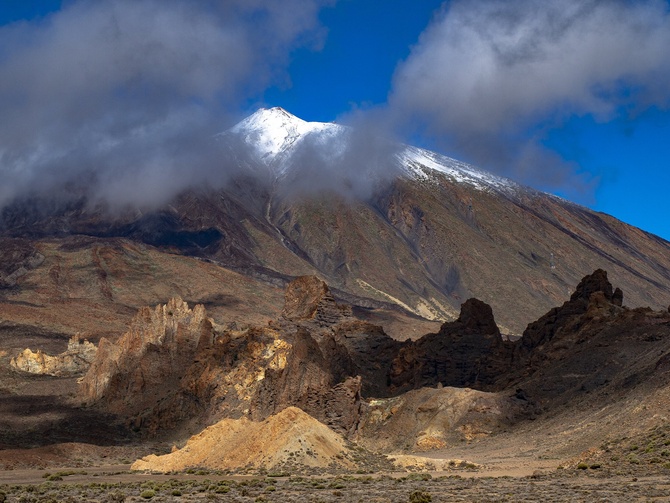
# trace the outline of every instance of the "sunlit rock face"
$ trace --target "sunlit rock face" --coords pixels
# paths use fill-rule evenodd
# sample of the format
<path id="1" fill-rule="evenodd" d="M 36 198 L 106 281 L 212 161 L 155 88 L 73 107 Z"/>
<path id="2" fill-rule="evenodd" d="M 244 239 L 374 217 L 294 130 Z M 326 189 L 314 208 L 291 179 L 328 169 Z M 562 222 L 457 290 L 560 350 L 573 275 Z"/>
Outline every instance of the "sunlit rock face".
<path id="1" fill-rule="evenodd" d="M 95 359 L 97 352 L 97 347 L 79 335 L 75 335 L 68 342 L 68 346 L 65 352 L 54 356 L 49 355 L 39 350 L 35 352 L 28 348 L 18 355 L 10 360 L 10 365 L 17 370 L 40 375 L 48 375 L 60 377 L 84 374 Z"/>

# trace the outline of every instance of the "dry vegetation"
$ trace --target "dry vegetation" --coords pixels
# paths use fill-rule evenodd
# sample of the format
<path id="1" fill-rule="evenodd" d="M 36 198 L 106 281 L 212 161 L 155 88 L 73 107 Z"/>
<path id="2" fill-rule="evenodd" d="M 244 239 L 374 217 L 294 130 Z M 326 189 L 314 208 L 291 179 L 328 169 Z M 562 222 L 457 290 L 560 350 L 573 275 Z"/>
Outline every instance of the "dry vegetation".
<path id="1" fill-rule="evenodd" d="M 386 476 L 357 476 L 311 477 L 268 475 L 234 480 L 219 473 L 190 470 L 192 473 L 171 474 L 160 480 L 130 480 L 134 477 L 126 473 L 101 474 L 99 483 L 93 476 L 88 482 L 73 482 L 82 472 L 44 473 L 45 481 L 39 484 L 15 484 L 0 486 L 0 499 L 9 502 L 67 502 L 88 501 L 105 502 L 158 501 L 285 502 L 347 502 L 390 503 L 536 501 L 599 501 L 618 502 L 641 501 L 669 501 L 670 485 L 666 476 L 622 476 L 608 477 L 605 484 L 600 470 L 565 469 L 549 473 L 537 473 L 527 477 L 481 477 L 466 473 L 435 476 L 423 473 L 396 477 Z"/>

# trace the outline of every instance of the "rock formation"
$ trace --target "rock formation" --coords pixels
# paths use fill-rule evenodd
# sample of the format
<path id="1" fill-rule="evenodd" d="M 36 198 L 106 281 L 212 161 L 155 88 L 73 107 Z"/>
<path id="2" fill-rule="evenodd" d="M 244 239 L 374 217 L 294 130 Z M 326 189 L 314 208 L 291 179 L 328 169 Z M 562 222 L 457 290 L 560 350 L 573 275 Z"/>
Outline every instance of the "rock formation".
<path id="1" fill-rule="evenodd" d="M 103 399 L 108 407 L 118 413 L 133 413 L 147 406 L 147 401 L 155 401 L 178 388 L 181 377 L 192 363 L 198 350 L 213 345 L 213 329 L 202 305 L 196 305 L 192 311 L 181 298 L 174 298 L 164 305 L 159 305 L 154 309 L 142 308 L 135 317 L 128 332 L 115 344 L 104 338 L 100 341 L 98 353 L 89 370 L 81 381 L 81 395 L 85 400 L 93 402 Z"/>
<path id="2" fill-rule="evenodd" d="M 68 346 L 65 352 L 55 356 L 51 356 L 39 350 L 35 352 L 28 348 L 14 358 L 11 359 L 10 364 L 15 369 L 34 374 L 57 376 L 69 376 L 82 374 L 86 372 L 95 358 L 97 351 L 97 347 L 77 334 L 68 341 Z"/>
<path id="3" fill-rule="evenodd" d="M 384 452 L 413 451 L 427 451 L 447 448 L 461 443 L 490 435 L 509 424 L 521 414 L 525 413 L 528 405 L 521 401 L 504 393 L 489 393 L 466 388 L 443 387 L 445 388 L 424 388 L 410 391 L 396 397 L 380 400 L 372 400 L 369 404 L 359 426 L 357 439 L 372 450 Z"/>
<path id="4" fill-rule="evenodd" d="M 141 309 L 128 332 L 116 345 L 102 339 L 95 362 L 81 383 L 83 395 L 97 406 L 128 418 L 128 425 L 150 435 L 184 426 L 204 427 L 225 419 L 227 427 L 235 431 L 247 424 L 259 424 L 296 407 L 345 438 L 356 439 L 372 449 L 432 450 L 489 435 L 523 417 L 533 417 L 571 397 L 607 385 L 623 373 L 629 375 L 621 387 L 635 384 L 637 371 L 625 369 L 627 355 L 639 354 L 639 343 L 670 329 L 670 314 L 623 308 L 621 290 L 613 289 L 603 270 L 583 278 L 570 300 L 530 325 L 519 342 L 503 341 L 490 306 L 474 298 L 464 302 L 458 320 L 444 323 L 438 332 L 413 341 L 398 342 L 387 336 L 382 328 L 357 319 L 346 308 L 337 304 L 324 283 L 313 277 L 300 277 L 288 286 L 283 315 L 267 325 L 214 329 L 201 305 L 191 310 L 179 298 L 155 309 Z M 644 372 L 670 376 L 668 358 L 660 359 L 651 367 L 644 362 Z"/>
<path id="5" fill-rule="evenodd" d="M 129 425 L 151 434 L 196 417 L 204 426 L 220 419 L 248 417 L 259 422 L 291 406 L 298 407 L 343 435 L 355 436 L 361 417 L 363 399 L 373 397 L 388 397 L 406 390 L 434 384 L 483 386 L 489 384 L 507 352 L 488 305 L 473 299 L 465 303 L 459 320 L 444 325 L 439 333 L 426 336 L 415 343 L 404 343 L 393 340 L 378 326 L 352 318 L 350 307 L 337 304 L 324 283 L 316 277 L 300 277 L 288 285 L 282 318 L 265 326 L 215 332 L 201 305 L 192 310 L 180 299 L 173 299 L 167 305 L 141 309 L 128 331 L 116 345 L 101 339 L 96 359 L 81 383 L 81 395 L 87 401 L 128 418 Z"/>
<path id="6" fill-rule="evenodd" d="M 360 415 L 360 395 L 361 379 L 353 376 L 351 371 L 353 367 L 345 348 L 335 343 L 329 346 L 324 345 L 320 347 L 316 340 L 305 330 L 301 328 L 297 332 L 285 366 L 277 369 L 268 369 L 263 380 L 260 384 L 252 406 L 252 418 L 263 418 L 280 411 L 287 406 L 297 406 L 343 434 L 349 434 L 355 431 Z"/>
<path id="7" fill-rule="evenodd" d="M 260 422 L 251 421 L 245 418 L 239 419 L 225 419 L 211 426 L 189 439 L 184 447 L 169 454 L 161 456 L 150 455 L 135 462 L 132 466 L 131 470 L 147 470 L 165 472 L 197 467 L 217 470 L 251 468 L 273 470 L 292 470 L 296 468 L 337 466 L 350 469 L 355 468 L 350 451 L 342 437 L 298 408 L 288 407 Z"/>
<path id="8" fill-rule="evenodd" d="M 584 320 L 580 318 L 587 313 L 591 316 L 595 316 L 598 311 L 601 315 L 612 316 L 622 311 L 623 293 L 619 288 L 614 289 L 608 280 L 606 271 L 599 269 L 582 279 L 569 299 L 562 306 L 554 308 L 536 321 L 529 324 L 522 336 L 519 349 L 523 356 L 528 356 L 530 352 L 562 334 L 574 334 Z"/>
<path id="9" fill-rule="evenodd" d="M 568 301 L 553 309 L 536 321 L 529 324 L 522 337 L 515 346 L 514 367 L 498 381 L 500 386 L 512 385 L 521 389 L 521 395 L 542 404 L 543 409 L 560 409 L 564 404 L 584 400 L 596 403 L 600 392 L 605 403 L 611 401 L 611 393 L 620 394 L 634 388 L 645 378 L 653 378 L 657 383 L 670 382 L 670 373 L 664 371 L 656 355 L 666 355 L 670 349 L 670 313 L 655 312 L 648 308 L 629 309 L 622 306 L 623 294 L 619 288 L 613 289 L 604 270 L 598 270 L 584 277 Z"/>
<path id="10" fill-rule="evenodd" d="M 438 333 L 426 335 L 402 348 L 392 363 L 389 374 L 390 383 L 396 392 L 439 384 L 446 386 L 467 386 L 481 389 L 492 388 L 498 378 L 511 367 L 512 343 L 503 340 L 494 319 L 491 307 L 477 299 L 470 299 L 462 305 L 460 316 L 456 321 L 444 323 Z"/>
<path id="11" fill-rule="evenodd" d="M 301 276 L 292 281 L 286 288 L 284 308 L 282 312 L 282 318 L 292 321 L 311 321 L 320 327 L 329 326 L 339 322 L 343 319 L 351 316 L 351 307 L 346 305 L 340 305 L 336 303 L 326 283 L 315 276 Z"/>

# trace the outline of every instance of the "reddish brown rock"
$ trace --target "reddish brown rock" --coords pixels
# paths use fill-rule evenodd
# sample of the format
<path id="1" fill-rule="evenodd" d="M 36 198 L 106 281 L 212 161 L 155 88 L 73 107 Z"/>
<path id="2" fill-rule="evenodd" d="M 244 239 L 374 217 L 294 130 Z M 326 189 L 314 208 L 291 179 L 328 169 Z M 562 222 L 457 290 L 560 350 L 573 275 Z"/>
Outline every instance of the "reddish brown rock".
<path id="1" fill-rule="evenodd" d="M 131 414 L 138 412 L 152 403 L 178 389 L 180 379 L 193 361 L 199 347 L 212 345 L 213 330 L 202 305 L 196 305 L 192 311 L 180 298 L 174 298 L 164 305 L 159 305 L 155 309 L 142 308 L 135 317 L 128 332 L 115 345 L 104 338 L 100 341 L 98 353 L 90 368 L 81 381 L 80 395 L 87 401 L 94 402 L 104 399 L 106 407 L 118 413 Z"/>
<path id="2" fill-rule="evenodd" d="M 346 434 L 353 430 L 358 422 L 360 410 L 360 390 L 361 380 L 352 376 L 353 365 L 345 348 L 330 339 L 320 346 L 307 330 L 301 327 L 296 334 L 284 368 L 266 370 L 265 377 L 259 387 L 251 407 L 252 419 L 261 420 L 290 406 L 298 407 L 334 429 Z"/>
<path id="3" fill-rule="evenodd" d="M 315 276 L 302 276 L 292 281 L 287 287 L 285 294 L 285 304 L 281 315 L 284 319 L 292 321 L 313 321 L 319 326 L 327 326 L 335 324 L 343 319 L 351 316 L 351 307 L 337 304 L 334 299 L 326 283 Z"/>

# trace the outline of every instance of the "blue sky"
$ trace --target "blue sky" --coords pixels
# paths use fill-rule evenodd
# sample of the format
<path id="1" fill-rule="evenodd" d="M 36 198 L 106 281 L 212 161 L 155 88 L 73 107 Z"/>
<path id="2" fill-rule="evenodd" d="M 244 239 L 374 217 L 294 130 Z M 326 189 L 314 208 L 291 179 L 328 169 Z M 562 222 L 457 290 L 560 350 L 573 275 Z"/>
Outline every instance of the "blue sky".
<path id="1" fill-rule="evenodd" d="M 670 240 L 667 191 L 670 186 L 670 19 L 667 0 L 593 2 L 517 0 L 504 1 L 372 0 L 297 0 L 245 2 L 126 0 L 60 2 L 0 0 L 0 81 L 0 109 L 18 125 L 0 132 L 0 143 L 5 142 L 5 159 L 16 162 L 7 185 L 17 189 L 35 183 L 26 173 L 39 173 L 53 164 L 44 159 L 57 156 L 63 162 L 102 163 L 109 146 L 137 139 L 139 130 L 148 139 L 108 163 L 113 169 L 135 161 L 153 165 L 171 153 L 162 143 L 186 145 L 197 135 L 228 125 L 257 106 L 280 106 L 308 121 L 348 120 L 352 112 L 373 113 L 403 140 L 428 147 L 602 211 Z M 102 37 L 112 26 L 118 28 L 117 35 Z M 105 145 L 90 153 L 92 140 Z M 191 138 L 178 128 L 194 130 Z M 152 92 L 149 105 L 141 98 Z"/>

